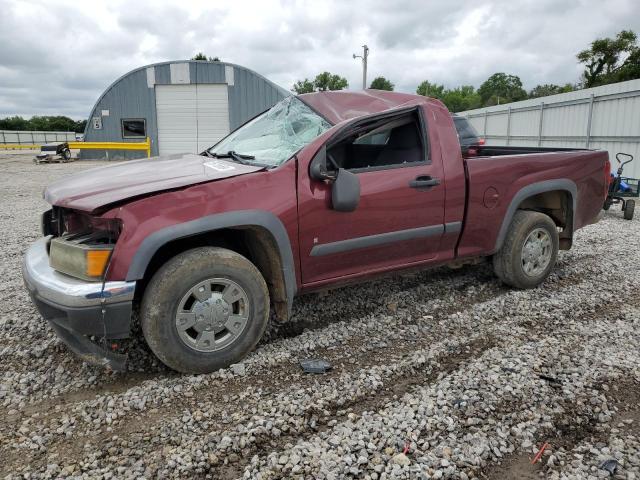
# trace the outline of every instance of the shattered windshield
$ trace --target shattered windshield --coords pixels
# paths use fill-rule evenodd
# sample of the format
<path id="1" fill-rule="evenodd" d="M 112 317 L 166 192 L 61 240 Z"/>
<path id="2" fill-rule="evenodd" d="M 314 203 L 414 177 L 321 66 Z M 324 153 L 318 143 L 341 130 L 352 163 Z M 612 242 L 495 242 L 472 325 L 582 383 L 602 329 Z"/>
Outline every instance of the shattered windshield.
<path id="1" fill-rule="evenodd" d="M 292 155 L 305 146 L 332 126 L 296 97 L 291 96 L 284 99 L 267 111 L 241 127 L 210 149 L 208 153 L 222 155 L 232 152 L 245 156 L 252 156 L 256 158 L 252 163 L 270 166 L 277 166 L 289 159 Z"/>

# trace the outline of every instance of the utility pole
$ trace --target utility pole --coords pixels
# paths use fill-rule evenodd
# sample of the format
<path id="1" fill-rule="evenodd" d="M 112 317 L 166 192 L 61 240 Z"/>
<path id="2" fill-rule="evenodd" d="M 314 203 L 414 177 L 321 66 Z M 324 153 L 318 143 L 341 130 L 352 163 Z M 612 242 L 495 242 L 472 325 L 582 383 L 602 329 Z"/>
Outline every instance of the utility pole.
<path id="1" fill-rule="evenodd" d="M 359 55 L 353 54 L 353 58 L 362 58 L 363 78 L 362 86 L 363 90 L 367 88 L 367 61 L 369 52 L 369 48 L 366 44 L 362 46 L 363 48 L 363 55 Z"/>

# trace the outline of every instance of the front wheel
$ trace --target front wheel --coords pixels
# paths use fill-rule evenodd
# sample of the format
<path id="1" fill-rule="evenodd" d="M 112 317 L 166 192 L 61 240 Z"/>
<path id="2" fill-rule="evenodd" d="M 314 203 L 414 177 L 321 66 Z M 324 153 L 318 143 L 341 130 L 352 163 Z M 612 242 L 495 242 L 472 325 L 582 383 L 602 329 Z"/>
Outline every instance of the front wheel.
<path id="1" fill-rule="evenodd" d="M 245 257 L 228 249 L 213 247 L 204 247 L 190 250 L 176 256 L 159 269 L 149 283 L 142 302 L 141 321 L 144 336 L 150 348 L 161 361 L 172 369 L 185 373 L 208 373 L 238 362 L 257 345 L 267 326 L 269 310 L 269 295 L 265 281 L 257 268 Z"/>
<path id="2" fill-rule="evenodd" d="M 634 200 L 628 200 L 625 202 L 625 206 L 623 214 L 624 219 L 628 220 L 632 220 L 633 216 L 634 216 L 635 202 Z"/>
<path id="3" fill-rule="evenodd" d="M 493 264 L 496 275 L 505 283 L 514 287 L 524 289 L 533 288 L 539 285 L 548 277 L 556 262 L 559 242 L 556 225 L 550 217 L 538 212 L 520 210 L 515 214 L 502 247 L 493 257 Z"/>

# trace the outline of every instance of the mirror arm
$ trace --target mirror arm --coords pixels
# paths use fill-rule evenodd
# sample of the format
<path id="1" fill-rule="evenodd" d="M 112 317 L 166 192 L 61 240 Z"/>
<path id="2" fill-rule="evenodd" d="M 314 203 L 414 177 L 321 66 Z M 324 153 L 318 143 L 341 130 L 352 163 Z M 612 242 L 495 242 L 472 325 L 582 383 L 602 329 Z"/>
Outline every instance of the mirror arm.
<path id="1" fill-rule="evenodd" d="M 337 172 L 339 169 L 340 168 L 336 161 L 331 153 L 327 153 L 326 156 L 326 157 L 332 164 Z"/>
<path id="2" fill-rule="evenodd" d="M 332 155 L 326 152 L 326 144 L 318 152 L 312 161 L 310 167 L 310 177 L 315 180 L 333 182 L 337 177 L 338 165 Z M 329 172 L 326 167 L 327 160 L 335 167 L 335 171 Z"/>
<path id="3" fill-rule="evenodd" d="M 330 172 L 328 171 L 323 173 L 323 180 L 330 182 L 334 182 L 337 178 L 337 169 L 336 171 Z"/>

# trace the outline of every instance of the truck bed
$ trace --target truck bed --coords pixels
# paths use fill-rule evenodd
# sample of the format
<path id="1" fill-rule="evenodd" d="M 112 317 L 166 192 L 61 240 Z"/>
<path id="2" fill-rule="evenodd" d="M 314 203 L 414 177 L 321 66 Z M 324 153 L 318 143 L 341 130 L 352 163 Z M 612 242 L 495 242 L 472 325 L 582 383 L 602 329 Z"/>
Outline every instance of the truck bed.
<path id="1" fill-rule="evenodd" d="M 574 230 L 594 222 L 602 207 L 606 195 L 604 178 L 608 173 L 608 152 L 579 149 L 563 149 L 532 147 L 479 147 L 479 156 L 470 156 L 465 159 L 467 198 L 464 226 L 456 254 L 461 258 L 495 252 L 500 242 L 501 232 L 505 231 L 511 218 L 511 212 L 520 202 L 519 197 L 524 193 L 535 194 L 538 187 L 545 186 L 540 191 L 555 189 L 564 192 L 551 202 L 548 207 L 550 215 L 554 209 L 572 208 L 572 224 L 566 227 Z"/>

